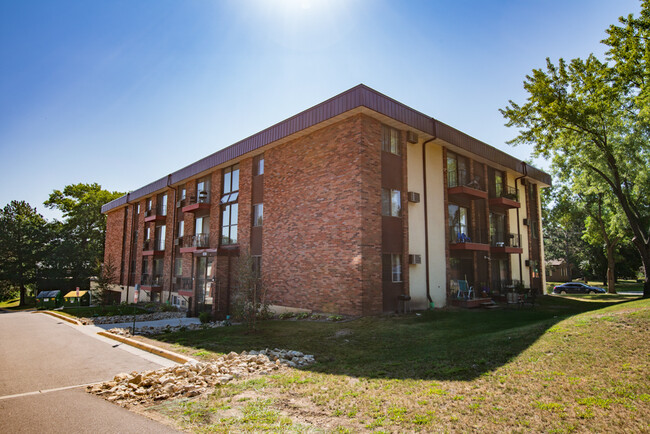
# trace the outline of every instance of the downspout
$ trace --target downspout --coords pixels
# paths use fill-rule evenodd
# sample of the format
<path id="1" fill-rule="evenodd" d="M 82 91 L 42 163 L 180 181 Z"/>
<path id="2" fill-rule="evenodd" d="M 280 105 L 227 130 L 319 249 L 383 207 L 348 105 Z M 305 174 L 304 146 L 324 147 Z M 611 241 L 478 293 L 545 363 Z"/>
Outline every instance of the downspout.
<path id="1" fill-rule="evenodd" d="M 515 179 L 515 187 L 519 198 L 519 189 L 517 185 L 517 182 L 527 177 L 527 164 L 524 162 L 522 162 L 522 171 L 523 175 Z M 522 245 L 521 233 L 520 208 L 516 208 L 517 229 L 520 246 Z M 519 253 L 519 271 L 520 277 L 519 281 L 523 284 L 523 274 L 522 257 L 522 253 Z"/>
<path id="2" fill-rule="evenodd" d="M 133 237 L 131 237 L 130 247 L 129 252 L 129 259 L 127 267 L 127 284 L 126 301 L 128 305 L 128 303 L 131 273 L 135 270 L 131 270 L 134 246 Z M 131 234 L 133 234 L 135 230 L 135 217 L 136 213 L 135 212 L 136 206 L 132 204 L 132 219 Z M 130 203 L 130 193 L 127 193 L 127 204 Z"/>
<path id="3" fill-rule="evenodd" d="M 431 118 L 433 130 L 432 134 L 433 134 L 432 138 L 425 141 L 422 145 L 423 182 L 424 212 L 425 244 L 425 260 L 426 282 L 426 294 L 428 302 L 431 304 L 433 300 L 430 294 L 430 278 L 429 255 L 428 214 L 427 186 L 426 167 L 426 144 L 436 139 L 436 122 L 434 118 Z"/>
<path id="4" fill-rule="evenodd" d="M 171 261 L 170 270 L 169 277 L 170 275 L 169 286 L 168 301 L 170 303 L 173 286 L 173 276 L 175 261 L 175 245 L 173 244 L 174 240 L 174 232 L 176 228 L 176 220 L 177 210 L 175 205 L 177 197 L 176 196 L 176 190 L 171 187 L 171 179 L 172 175 L 169 173 L 167 180 L 167 187 L 169 192 L 174 190 L 174 199 L 172 209 L 173 214 L 171 232 L 172 236 L 171 251 Z M 168 199 L 168 209 L 170 202 L 168 197 Z"/>

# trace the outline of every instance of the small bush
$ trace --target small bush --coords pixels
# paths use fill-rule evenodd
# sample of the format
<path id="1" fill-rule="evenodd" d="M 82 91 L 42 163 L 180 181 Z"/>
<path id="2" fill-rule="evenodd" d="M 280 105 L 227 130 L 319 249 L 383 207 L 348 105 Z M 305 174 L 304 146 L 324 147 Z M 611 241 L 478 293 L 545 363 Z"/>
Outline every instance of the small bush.
<path id="1" fill-rule="evenodd" d="M 202 324 L 206 324 L 210 322 L 211 318 L 211 316 L 210 312 L 203 311 L 205 312 L 199 312 L 199 319 Z"/>

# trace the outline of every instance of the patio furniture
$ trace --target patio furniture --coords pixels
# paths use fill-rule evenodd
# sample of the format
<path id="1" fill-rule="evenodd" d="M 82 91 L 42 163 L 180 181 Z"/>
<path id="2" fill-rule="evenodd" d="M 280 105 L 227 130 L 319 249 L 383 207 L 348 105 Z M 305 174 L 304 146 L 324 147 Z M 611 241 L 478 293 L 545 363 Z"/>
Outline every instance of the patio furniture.
<path id="1" fill-rule="evenodd" d="M 473 286 L 469 286 L 467 281 L 465 280 L 458 280 L 458 286 L 459 288 L 457 298 L 459 299 L 463 299 L 468 300 L 472 298 L 474 292 L 473 290 Z"/>

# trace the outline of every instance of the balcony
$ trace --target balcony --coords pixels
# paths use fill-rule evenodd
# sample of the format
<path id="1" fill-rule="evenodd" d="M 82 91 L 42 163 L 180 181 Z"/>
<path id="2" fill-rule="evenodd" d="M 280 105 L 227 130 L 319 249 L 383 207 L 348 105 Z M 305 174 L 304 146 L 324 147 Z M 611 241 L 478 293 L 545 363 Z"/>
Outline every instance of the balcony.
<path id="1" fill-rule="evenodd" d="M 521 248 L 520 236 L 517 234 L 512 234 L 500 233 L 498 232 L 491 237 L 490 247 L 490 251 L 494 253 L 506 253 L 510 254 L 513 253 L 518 254 L 523 253 L 523 248 Z"/>
<path id="2" fill-rule="evenodd" d="M 143 248 L 142 255 L 145 256 L 160 256 L 164 255 L 164 243 L 156 242 L 159 240 L 153 240 L 145 240 L 143 244 Z"/>
<path id="3" fill-rule="evenodd" d="M 187 235 L 183 237 L 182 245 L 180 248 L 180 253 L 189 253 L 197 251 L 197 250 L 206 249 L 209 247 L 209 233 L 201 233 L 196 235 Z"/>
<path id="4" fill-rule="evenodd" d="M 165 223 L 167 216 L 167 206 L 160 206 L 155 209 L 145 210 L 145 222 L 160 221 Z"/>
<path id="5" fill-rule="evenodd" d="M 450 250 L 455 251 L 489 251 L 490 247 L 484 235 L 484 231 L 476 231 L 474 239 L 462 233 L 459 233 L 452 230 L 450 246 Z"/>
<path id="6" fill-rule="evenodd" d="M 174 282 L 174 289 L 179 295 L 188 297 L 189 296 L 193 296 L 193 283 L 192 278 L 188 277 L 182 277 L 176 276 Z"/>
<path id="7" fill-rule="evenodd" d="M 494 197 L 489 198 L 489 206 L 495 208 L 509 209 L 516 208 L 520 208 L 520 204 L 517 189 L 510 186 L 506 186 L 505 188 L 501 188 L 494 192 Z"/>
<path id="8" fill-rule="evenodd" d="M 208 192 L 203 191 L 198 193 L 198 196 L 191 196 L 183 201 L 185 203 L 181 209 L 183 213 L 188 212 L 193 213 L 202 210 L 210 210 L 210 200 Z"/>
<path id="9" fill-rule="evenodd" d="M 159 275 L 143 274 L 141 278 L 141 288 L 146 291 L 154 292 L 158 292 L 162 291 L 163 276 Z"/>
<path id="10" fill-rule="evenodd" d="M 488 195 L 482 180 L 479 176 L 476 176 L 470 181 L 469 173 L 463 170 L 456 171 L 449 171 L 447 175 L 447 180 L 448 194 L 450 198 L 455 197 L 459 197 L 472 200 L 479 199 L 487 199 Z"/>

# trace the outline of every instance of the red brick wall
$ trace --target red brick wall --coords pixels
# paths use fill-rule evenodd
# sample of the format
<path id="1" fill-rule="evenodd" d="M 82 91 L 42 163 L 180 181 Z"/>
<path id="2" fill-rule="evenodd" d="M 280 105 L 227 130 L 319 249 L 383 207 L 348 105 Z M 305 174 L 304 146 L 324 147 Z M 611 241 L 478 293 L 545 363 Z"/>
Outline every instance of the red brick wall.
<path id="1" fill-rule="evenodd" d="M 107 213 L 106 230 L 106 236 L 104 258 L 104 263 L 110 259 L 118 274 L 120 273 L 123 245 L 124 223 L 125 208 L 123 207 Z M 122 275 L 119 279 L 123 279 Z"/>
<path id="2" fill-rule="evenodd" d="M 357 115 L 265 152 L 265 205 L 262 270 L 271 303 L 275 304 L 348 314 L 360 314 L 380 311 L 381 296 L 375 292 L 381 291 L 380 255 L 381 243 L 379 171 L 377 164 L 379 152 L 371 152 L 381 141 L 363 139 L 363 129 L 373 129 L 373 121 L 362 115 Z M 370 233 L 364 237 L 364 228 L 370 228 Z"/>

